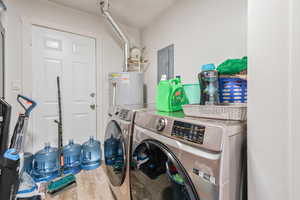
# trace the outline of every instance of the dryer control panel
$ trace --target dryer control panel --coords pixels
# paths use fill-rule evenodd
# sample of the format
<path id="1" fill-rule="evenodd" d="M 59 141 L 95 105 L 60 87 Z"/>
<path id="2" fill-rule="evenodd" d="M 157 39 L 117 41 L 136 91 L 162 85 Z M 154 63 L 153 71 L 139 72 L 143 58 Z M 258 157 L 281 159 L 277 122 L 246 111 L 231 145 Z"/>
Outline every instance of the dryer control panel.
<path id="1" fill-rule="evenodd" d="M 121 109 L 121 111 L 119 113 L 119 118 L 123 120 L 127 121 L 131 120 L 128 118 L 130 117 L 129 114 L 130 111 L 126 109 Z"/>
<path id="2" fill-rule="evenodd" d="M 120 108 L 116 110 L 115 116 L 116 114 L 118 118 L 125 121 L 130 122 L 133 116 L 132 117 L 133 113 L 131 110 L 123 108 Z"/>
<path id="3" fill-rule="evenodd" d="M 205 126 L 197 125 L 185 122 L 179 121 L 174 121 L 173 127 L 172 130 L 171 135 L 194 143 L 203 144 L 204 140 L 205 128 Z"/>

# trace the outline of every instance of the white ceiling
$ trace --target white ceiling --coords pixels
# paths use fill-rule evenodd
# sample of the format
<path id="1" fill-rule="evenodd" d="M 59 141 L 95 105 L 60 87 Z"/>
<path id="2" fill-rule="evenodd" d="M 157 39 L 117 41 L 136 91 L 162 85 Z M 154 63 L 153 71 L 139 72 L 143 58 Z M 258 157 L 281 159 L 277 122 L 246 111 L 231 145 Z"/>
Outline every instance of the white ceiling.
<path id="1" fill-rule="evenodd" d="M 121 22 L 127 25 L 134 26 L 140 28 L 144 27 L 152 22 L 155 18 L 161 14 L 177 0 L 110 0 L 110 8 L 113 16 L 114 16 Z M 100 9 L 99 4 L 100 0 L 48 0 L 56 3 L 76 9 L 90 13 L 100 15 Z"/>

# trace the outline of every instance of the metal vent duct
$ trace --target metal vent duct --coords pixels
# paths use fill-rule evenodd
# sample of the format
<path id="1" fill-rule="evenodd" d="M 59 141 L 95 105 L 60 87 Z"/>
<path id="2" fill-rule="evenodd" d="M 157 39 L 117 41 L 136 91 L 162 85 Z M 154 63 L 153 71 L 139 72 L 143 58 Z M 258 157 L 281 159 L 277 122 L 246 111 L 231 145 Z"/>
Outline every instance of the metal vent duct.
<path id="1" fill-rule="evenodd" d="M 7 10 L 6 9 L 6 7 L 2 0 L 0 0 L 0 12 L 3 11 Z"/>
<path id="2" fill-rule="evenodd" d="M 112 16 L 109 11 L 109 0 L 103 0 L 105 1 L 101 1 L 100 4 L 101 11 L 103 15 L 109 23 L 113 28 L 113 29 L 117 34 L 120 39 L 123 43 L 124 59 L 124 64 L 123 71 L 126 72 L 128 71 L 128 65 L 129 51 L 130 47 L 128 38 L 127 37 L 120 27 L 117 23 Z"/>

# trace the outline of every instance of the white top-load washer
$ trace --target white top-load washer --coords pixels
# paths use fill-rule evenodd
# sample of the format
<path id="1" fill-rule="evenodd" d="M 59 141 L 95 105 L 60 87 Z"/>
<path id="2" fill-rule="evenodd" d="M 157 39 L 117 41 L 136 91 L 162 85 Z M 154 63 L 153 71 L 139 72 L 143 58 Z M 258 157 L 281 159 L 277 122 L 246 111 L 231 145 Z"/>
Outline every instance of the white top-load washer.
<path id="1" fill-rule="evenodd" d="M 131 150 L 131 161 L 130 177 L 131 195 L 133 200 L 238 200 L 240 195 L 241 172 L 242 166 L 242 151 L 246 138 L 246 128 L 245 123 L 232 121 L 228 121 L 190 118 L 184 116 L 181 112 L 169 114 L 162 113 L 158 113 L 154 111 L 141 111 L 136 113 Z"/>

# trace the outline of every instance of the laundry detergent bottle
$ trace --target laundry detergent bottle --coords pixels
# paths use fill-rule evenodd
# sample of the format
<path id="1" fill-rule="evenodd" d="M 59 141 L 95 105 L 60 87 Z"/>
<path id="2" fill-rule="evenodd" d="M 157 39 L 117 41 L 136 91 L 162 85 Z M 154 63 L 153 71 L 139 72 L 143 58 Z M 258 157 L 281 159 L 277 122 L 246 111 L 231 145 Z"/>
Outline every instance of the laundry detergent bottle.
<path id="1" fill-rule="evenodd" d="M 166 75 L 163 75 L 161 80 L 157 88 L 156 103 L 156 107 L 158 111 L 165 112 L 173 112 L 182 110 L 182 105 L 187 104 L 188 102 L 181 81 L 181 77 L 177 76 L 175 79 L 167 80 Z"/>

